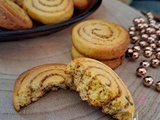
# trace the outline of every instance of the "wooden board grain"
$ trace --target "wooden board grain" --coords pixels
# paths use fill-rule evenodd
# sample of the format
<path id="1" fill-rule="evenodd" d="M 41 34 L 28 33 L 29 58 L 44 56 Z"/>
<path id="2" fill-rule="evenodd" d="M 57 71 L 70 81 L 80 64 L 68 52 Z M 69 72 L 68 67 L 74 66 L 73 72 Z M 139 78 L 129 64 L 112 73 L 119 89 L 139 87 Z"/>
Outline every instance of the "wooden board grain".
<path id="1" fill-rule="evenodd" d="M 103 114 L 99 108 L 95 108 L 82 101 L 77 93 L 73 91 L 65 90 L 61 90 L 56 92 L 52 92 L 46 95 L 38 101 L 28 106 L 23 109 L 18 113 L 13 109 L 12 102 L 13 87 L 15 80 L 19 74 L 28 69 L 35 66 L 48 63 L 67 63 L 71 60 L 70 51 L 72 43 L 71 42 L 71 32 L 74 25 L 71 26 L 71 27 L 50 35 L 32 39 L 18 41 L 8 42 L 4 42 L 0 43 L 0 120 L 113 120 L 110 116 Z M 138 113 L 139 119 L 137 120 L 160 120 L 160 94 L 154 90 L 154 86 L 148 89 L 149 88 L 144 87 L 140 78 L 136 77 L 135 71 L 143 57 L 139 57 L 141 58 L 135 62 L 131 62 L 125 59 L 123 63 L 120 67 L 115 70 L 118 75 L 122 78 L 132 94 L 136 104 L 136 113 Z M 128 29 L 128 27 L 133 25 L 132 20 L 136 17 L 142 16 L 139 12 L 117 1 L 113 0 L 104 0 L 101 6 L 94 14 L 86 19 L 102 19 L 111 21 L 121 25 Z M 153 76 L 157 82 L 160 77 L 160 67 L 156 69 L 149 68 L 148 74 Z"/>

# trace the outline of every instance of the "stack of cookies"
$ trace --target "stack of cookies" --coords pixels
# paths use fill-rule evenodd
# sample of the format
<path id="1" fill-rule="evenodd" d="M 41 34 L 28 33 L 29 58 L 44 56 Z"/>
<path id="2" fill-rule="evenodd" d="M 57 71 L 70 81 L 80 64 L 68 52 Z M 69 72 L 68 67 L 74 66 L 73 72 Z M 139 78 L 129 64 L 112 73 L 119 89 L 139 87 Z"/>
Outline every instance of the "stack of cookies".
<path id="1" fill-rule="evenodd" d="M 73 42 L 71 53 L 73 59 L 79 57 L 87 57 L 98 60 L 104 63 L 113 69 L 117 68 L 121 63 L 122 63 L 125 52 L 127 49 L 129 45 L 129 36 L 127 31 L 121 26 L 117 24 L 110 22 L 102 20 L 88 20 L 78 24 L 73 28 L 72 35 L 72 44 Z"/>

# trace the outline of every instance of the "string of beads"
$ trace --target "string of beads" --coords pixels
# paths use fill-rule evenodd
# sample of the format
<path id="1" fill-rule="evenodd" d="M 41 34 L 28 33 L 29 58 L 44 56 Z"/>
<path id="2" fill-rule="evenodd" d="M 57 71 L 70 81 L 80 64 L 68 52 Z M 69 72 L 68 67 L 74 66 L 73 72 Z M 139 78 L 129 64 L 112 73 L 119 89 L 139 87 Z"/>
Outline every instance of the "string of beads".
<path id="1" fill-rule="evenodd" d="M 147 70 L 150 67 L 156 68 L 160 66 L 160 23 L 154 20 L 154 17 L 152 13 L 151 12 L 147 12 L 146 16 L 147 20 L 141 17 L 133 19 L 133 24 L 135 25 L 130 27 L 128 32 L 129 32 L 131 43 L 134 44 L 133 47 L 127 49 L 126 53 L 126 57 L 130 59 L 130 60 L 134 60 L 138 59 L 140 55 L 143 55 L 146 59 L 141 62 L 140 62 L 139 66 L 136 70 L 136 74 L 138 77 L 142 77 L 143 84 L 148 87 L 152 86 L 154 82 L 154 79 L 150 76 L 146 76 Z M 160 81 L 157 81 L 155 85 L 157 91 L 160 91 Z M 147 60 L 148 59 L 150 60 Z"/>

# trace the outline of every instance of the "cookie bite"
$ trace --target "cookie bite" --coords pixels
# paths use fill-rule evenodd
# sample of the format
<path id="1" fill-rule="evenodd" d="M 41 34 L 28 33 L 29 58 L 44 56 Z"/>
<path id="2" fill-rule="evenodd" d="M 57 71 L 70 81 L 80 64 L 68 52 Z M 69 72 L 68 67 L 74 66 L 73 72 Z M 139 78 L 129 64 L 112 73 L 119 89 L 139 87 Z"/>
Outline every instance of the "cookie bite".
<path id="1" fill-rule="evenodd" d="M 87 58 L 77 58 L 73 60 L 67 65 L 66 72 L 74 76 L 74 83 L 76 90 L 79 94 L 82 100 L 87 101 L 90 105 L 102 108 L 102 111 L 107 114 L 111 115 L 115 118 L 119 120 L 131 120 L 132 116 L 133 116 L 135 111 L 135 107 L 133 99 L 131 94 L 127 87 L 122 80 L 112 69 L 101 62 L 98 61 L 93 59 Z"/>
<path id="2" fill-rule="evenodd" d="M 70 74 L 66 74 L 65 72 L 66 66 L 65 64 L 46 64 L 38 66 L 37 66 L 30 69 L 20 74 L 16 81 L 14 85 L 13 104 L 14 107 L 16 111 L 20 111 L 21 108 L 25 106 L 27 106 L 33 102 L 38 100 L 39 99 L 48 91 L 55 91 L 59 89 L 60 88 L 65 89 L 68 87 L 72 89 L 74 89 L 72 76 Z"/>

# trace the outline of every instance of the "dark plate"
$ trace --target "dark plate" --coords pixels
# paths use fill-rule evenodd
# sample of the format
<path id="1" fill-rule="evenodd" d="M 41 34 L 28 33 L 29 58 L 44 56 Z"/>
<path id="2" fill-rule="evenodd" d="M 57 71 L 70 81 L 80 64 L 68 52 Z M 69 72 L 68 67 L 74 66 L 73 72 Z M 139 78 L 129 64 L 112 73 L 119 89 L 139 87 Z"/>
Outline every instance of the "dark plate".
<path id="1" fill-rule="evenodd" d="M 35 23 L 33 23 L 37 26 L 36 27 L 28 29 L 22 30 L 18 30 L 12 31 L 2 30 L 0 33 L 0 41 L 4 41 L 19 40 L 31 38 L 47 35 L 58 31 L 63 29 L 87 17 L 93 13 L 98 9 L 102 2 L 102 0 L 89 0 L 90 3 L 88 7 L 85 11 L 81 12 L 80 11 L 76 11 L 71 19 L 67 21 L 56 24 L 50 25 L 42 25 Z"/>

